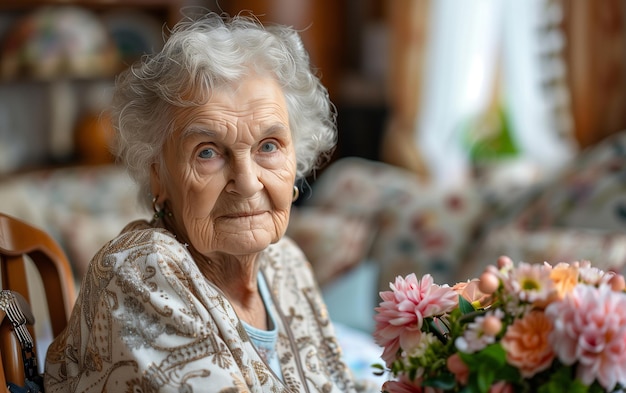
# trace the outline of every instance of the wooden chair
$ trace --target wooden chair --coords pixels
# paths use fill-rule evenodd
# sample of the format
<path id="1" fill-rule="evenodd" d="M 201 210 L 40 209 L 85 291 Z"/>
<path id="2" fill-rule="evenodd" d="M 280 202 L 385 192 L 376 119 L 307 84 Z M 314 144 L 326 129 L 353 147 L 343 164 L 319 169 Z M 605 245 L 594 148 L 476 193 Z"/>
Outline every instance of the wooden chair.
<path id="1" fill-rule="evenodd" d="M 75 284 L 72 271 L 66 255 L 57 243 L 47 233 L 16 218 L 0 213 L 0 269 L 1 289 L 20 294 L 30 306 L 35 302 L 43 302 L 47 304 L 50 326 L 53 336 L 60 334 L 67 324 L 76 295 Z M 0 311 L 0 389 L 7 387 L 7 381 L 22 385 L 24 381 L 24 367 L 22 359 L 22 350 L 13 327 L 5 313 Z M 45 298 L 32 299 L 28 286 L 33 284 L 33 279 L 27 279 L 27 268 L 28 258 L 32 261 L 40 275 Z M 38 341 L 33 326 L 28 324 L 27 328 L 31 335 L 36 346 Z"/>

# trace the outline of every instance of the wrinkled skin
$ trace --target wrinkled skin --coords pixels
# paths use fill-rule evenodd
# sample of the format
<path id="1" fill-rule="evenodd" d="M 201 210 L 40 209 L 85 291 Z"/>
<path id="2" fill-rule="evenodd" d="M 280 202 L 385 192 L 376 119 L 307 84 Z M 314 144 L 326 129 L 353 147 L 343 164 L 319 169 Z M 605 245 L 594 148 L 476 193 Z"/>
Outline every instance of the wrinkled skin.
<path id="1" fill-rule="evenodd" d="M 155 163 L 152 168 L 152 193 L 158 197 L 157 204 L 172 214 L 164 218 L 167 226 L 181 242 L 187 244 L 203 273 L 224 291 L 245 320 L 248 313 L 261 315 L 258 309 L 265 313 L 257 291 L 256 276 L 258 269 L 255 262 L 257 254 L 284 235 L 289 219 L 296 169 L 296 160 L 284 94 L 272 78 L 255 76 L 243 80 L 233 89 L 226 88 L 216 91 L 208 103 L 199 107 L 178 109 L 175 115 L 176 132 L 164 147 L 164 168 Z"/>

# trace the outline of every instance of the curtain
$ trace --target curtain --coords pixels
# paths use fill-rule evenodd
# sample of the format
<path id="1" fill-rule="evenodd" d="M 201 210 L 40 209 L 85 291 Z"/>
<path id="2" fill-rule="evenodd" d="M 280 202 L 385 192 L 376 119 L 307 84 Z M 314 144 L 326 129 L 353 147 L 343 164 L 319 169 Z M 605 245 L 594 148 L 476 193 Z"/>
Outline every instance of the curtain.
<path id="1" fill-rule="evenodd" d="M 413 6 L 404 5 L 403 12 L 389 13 L 392 37 L 419 33 L 420 40 L 404 40 L 404 51 L 395 52 L 390 60 L 391 100 L 392 116 L 386 134 L 386 139 L 398 139 L 397 134 L 403 135 L 403 142 L 410 140 L 431 181 L 446 187 L 456 187 L 470 180 L 478 168 L 523 168 L 521 181 L 531 181 L 559 170 L 570 161 L 578 149 L 572 103 L 567 46 L 570 38 L 564 29 L 569 13 L 562 0 L 477 0 L 469 3 L 452 0 L 408 0 Z M 388 142 L 382 146 L 388 150 L 382 160 L 391 161 L 386 157 L 401 157 L 392 153 Z M 411 71 L 419 77 L 404 78 L 405 84 L 397 81 Z M 402 28 L 402 22 L 420 24 Z M 413 92 L 402 89 L 418 89 L 417 98 Z M 397 164 L 411 169 L 415 165 Z M 412 57 L 405 52 L 415 52 Z"/>

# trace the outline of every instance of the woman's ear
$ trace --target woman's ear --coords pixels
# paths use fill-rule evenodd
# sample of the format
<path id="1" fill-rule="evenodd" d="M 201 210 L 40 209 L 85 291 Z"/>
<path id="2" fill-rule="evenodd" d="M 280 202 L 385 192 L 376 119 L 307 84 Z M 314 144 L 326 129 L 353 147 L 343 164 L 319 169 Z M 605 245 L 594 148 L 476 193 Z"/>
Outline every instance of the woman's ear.
<path id="1" fill-rule="evenodd" d="M 150 182 L 151 192 L 154 197 L 159 198 L 155 202 L 159 204 L 163 203 L 168 197 L 166 188 L 164 185 L 164 180 L 158 163 L 152 163 L 150 171 Z"/>

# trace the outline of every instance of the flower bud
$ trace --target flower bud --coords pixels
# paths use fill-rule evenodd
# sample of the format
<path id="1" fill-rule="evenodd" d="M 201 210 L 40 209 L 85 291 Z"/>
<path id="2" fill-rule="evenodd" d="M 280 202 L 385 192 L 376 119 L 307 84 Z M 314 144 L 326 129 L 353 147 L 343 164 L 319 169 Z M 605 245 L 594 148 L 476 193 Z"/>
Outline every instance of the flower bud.
<path id="1" fill-rule="evenodd" d="M 493 315 L 489 315 L 484 318 L 482 326 L 483 332 L 487 335 L 494 336 L 498 334 L 502 328 L 502 323 L 500 319 Z"/>
<path id="2" fill-rule="evenodd" d="M 500 269 L 504 268 L 508 268 L 513 266 L 514 264 L 511 258 L 507 256 L 500 256 L 497 261 L 497 264 Z"/>
<path id="3" fill-rule="evenodd" d="M 446 364 L 449 370 L 454 374 L 456 381 L 463 385 L 467 384 L 469 377 L 470 371 L 467 365 L 463 361 L 458 353 L 455 353 L 447 359 Z"/>
<path id="4" fill-rule="evenodd" d="M 613 291 L 619 291 L 617 292 L 623 291 L 626 287 L 626 282 L 624 276 L 620 274 L 614 274 L 609 280 L 609 286 L 610 284 Z"/>
<path id="5" fill-rule="evenodd" d="M 479 279 L 479 283 L 478 287 L 480 291 L 486 294 L 493 294 L 498 288 L 500 283 L 498 277 L 494 274 L 488 271 L 484 271 L 486 272 L 482 273 Z"/>

